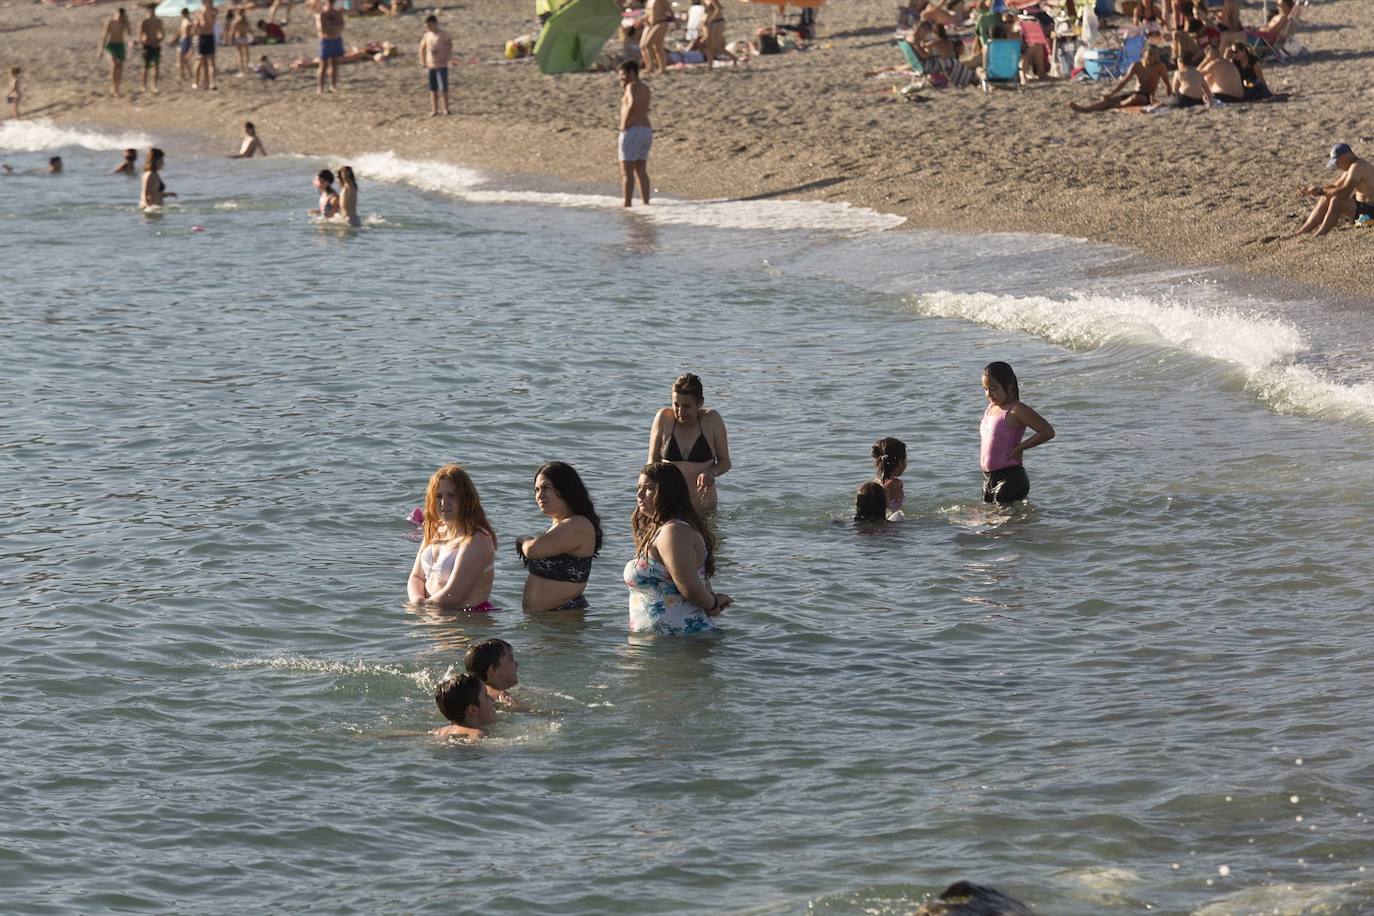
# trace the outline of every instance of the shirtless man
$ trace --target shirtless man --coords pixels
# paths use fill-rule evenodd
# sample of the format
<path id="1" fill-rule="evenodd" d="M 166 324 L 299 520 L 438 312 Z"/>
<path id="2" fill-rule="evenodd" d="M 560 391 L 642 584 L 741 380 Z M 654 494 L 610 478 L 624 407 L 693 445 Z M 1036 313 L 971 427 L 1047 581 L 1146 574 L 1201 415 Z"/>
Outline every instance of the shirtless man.
<path id="1" fill-rule="evenodd" d="M 427 69 L 429 87 L 432 105 L 431 116 L 438 116 L 440 112 L 440 101 L 442 101 L 442 115 L 450 115 L 449 100 L 448 69 L 452 51 L 452 40 L 448 33 L 439 28 L 437 16 L 431 15 L 425 19 L 426 31 L 420 40 L 418 52 L 421 65 Z"/>
<path id="2" fill-rule="evenodd" d="M 1160 58 L 1158 49 L 1153 45 L 1147 45 L 1141 60 L 1131 66 L 1124 77 L 1098 102 L 1091 105 L 1069 104 L 1072 110 L 1079 113 L 1095 112 L 1130 107 L 1145 107 L 1150 105 L 1156 92 L 1161 84 L 1167 84 L 1168 72 Z M 1132 79 L 1136 80 L 1138 89 L 1131 94 L 1121 91 Z"/>
<path id="3" fill-rule="evenodd" d="M 1356 156 L 1348 144 L 1338 143 L 1331 150 L 1328 168 L 1341 170 L 1342 174 L 1333 184 L 1325 186 L 1313 185 L 1299 189 L 1300 195 L 1320 198 L 1307 220 L 1298 231 L 1281 238 L 1292 239 L 1309 233 L 1314 237 L 1324 236 L 1331 231 L 1342 217 L 1358 220 L 1362 215 L 1374 219 L 1374 165 Z"/>
<path id="4" fill-rule="evenodd" d="M 195 24 L 188 9 L 183 8 L 180 15 L 177 39 L 175 43 L 178 49 L 178 60 L 179 78 L 183 80 L 195 79 L 191 62 L 192 53 L 195 43 Z"/>
<path id="5" fill-rule="evenodd" d="M 1206 81 L 1211 94 L 1219 101 L 1232 104 L 1244 102 L 1244 87 L 1241 75 L 1234 63 L 1219 54 L 1215 46 L 1209 46 L 1204 53 L 1204 58 L 1199 70 Z"/>
<path id="6" fill-rule="evenodd" d="M 319 65 L 317 75 L 317 94 L 324 94 L 326 73 L 329 77 L 330 91 L 337 91 L 337 78 L 339 61 L 344 55 L 343 31 L 345 23 L 343 13 L 334 8 L 335 0 L 323 0 L 317 7 L 316 22 L 319 41 Z"/>
<path id="7" fill-rule="evenodd" d="M 1178 54 L 1178 67 L 1172 79 L 1172 94 L 1161 102 L 1146 109 L 1148 113 L 1164 108 L 1186 108 L 1212 105 L 1213 97 L 1205 79 L 1196 67 L 1197 57 L 1191 54 Z"/>
<path id="8" fill-rule="evenodd" d="M 251 158 L 255 155 L 267 156 L 265 148 L 257 134 L 254 124 L 250 122 L 244 122 L 244 137 L 240 151 L 228 158 L 234 159 Z"/>
<path id="9" fill-rule="evenodd" d="M 640 185 L 642 200 L 645 205 L 650 204 L 650 185 L 647 170 L 647 160 L 652 143 L 653 133 L 649 118 L 651 95 L 650 88 L 639 80 L 639 64 L 634 61 L 625 61 L 620 66 L 620 83 L 624 90 L 621 101 L 619 123 L 619 158 L 621 167 L 624 207 L 630 208 L 637 177 Z"/>
<path id="10" fill-rule="evenodd" d="M 216 47 L 214 31 L 217 13 L 212 0 L 202 0 L 202 7 L 196 14 L 194 26 L 196 37 L 198 58 L 191 88 L 217 89 L 214 83 L 216 75 L 215 53 Z"/>
<path id="11" fill-rule="evenodd" d="M 141 87 L 143 91 L 148 91 L 148 73 L 152 70 L 152 93 L 157 94 L 160 65 L 161 44 L 164 37 L 164 26 L 156 14 L 156 5 L 150 4 L 146 7 L 147 15 L 140 25 L 140 39 L 144 64 Z"/>
<path id="12" fill-rule="evenodd" d="M 649 0 L 644 18 L 644 29 L 641 37 L 640 46 L 644 64 L 648 74 L 665 73 L 668 61 L 665 43 L 669 24 L 674 19 L 670 0 Z"/>
<path id="13" fill-rule="evenodd" d="M 124 9 L 120 7 L 103 26 L 98 53 L 98 58 L 108 53 L 111 59 L 111 80 L 113 97 L 121 97 L 120 89 L 127 47 L 126 36 L 129 24 Z"/>

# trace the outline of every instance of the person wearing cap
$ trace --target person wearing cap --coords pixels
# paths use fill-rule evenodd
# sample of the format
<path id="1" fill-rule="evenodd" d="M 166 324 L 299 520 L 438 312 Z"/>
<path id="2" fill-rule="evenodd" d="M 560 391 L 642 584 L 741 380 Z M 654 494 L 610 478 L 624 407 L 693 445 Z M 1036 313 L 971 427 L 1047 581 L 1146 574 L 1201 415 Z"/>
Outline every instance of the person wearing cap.
<path id="1" fill-rule="evenodd" d="M 1342 217 L 1357 220 L 1362 216 L 1374 217 L 1374 165 L 1356 156 L 1348 143 L 1338 143 L 1331 148 L 1328 168 L 1341 170 L 1341 175 L 1334 183 L 1325 186 L 1315 185 L 1300 188 L 1300 195 L 1320 198 L 1304 224 L 1295 232 L 1282 238 L 1291 239 L 1309 233 L 1315 237 L 1323 236 L 1331 231 Z"/>

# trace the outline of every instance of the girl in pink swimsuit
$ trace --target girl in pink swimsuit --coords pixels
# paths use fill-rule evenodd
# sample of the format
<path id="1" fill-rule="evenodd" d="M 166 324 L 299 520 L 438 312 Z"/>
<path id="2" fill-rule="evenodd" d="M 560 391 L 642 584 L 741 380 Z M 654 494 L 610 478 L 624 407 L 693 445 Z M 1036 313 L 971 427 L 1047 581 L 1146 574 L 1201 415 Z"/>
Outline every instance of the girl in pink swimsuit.
<path id="1" fill-rule="evenodd" d="M 1028 497 L 1030 485 L 1021 460 L 1025 450 L 1048 442 L 1056 436 L 1053 427 L 1031 407 L 1020 402 L 1018 381 L 1012 368 L 1004 362 L 992 362 L 985 367 L 982 374 L 982 384 L 988 403 L 980 425 L 981 444 L 980 463 L 983 474 L 983 500 L 987 503 L 1008 504 Z M 1032 437 L 1023 443 L 1022 439 L 1027 427 L 1034 431 Z"/>

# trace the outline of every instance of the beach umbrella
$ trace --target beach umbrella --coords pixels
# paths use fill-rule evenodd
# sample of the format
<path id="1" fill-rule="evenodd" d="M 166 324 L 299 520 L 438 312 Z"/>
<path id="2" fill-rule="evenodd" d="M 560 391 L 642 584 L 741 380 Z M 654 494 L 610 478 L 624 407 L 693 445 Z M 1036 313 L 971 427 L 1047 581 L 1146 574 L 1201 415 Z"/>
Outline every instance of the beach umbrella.
<path id="1" fill-rule="evenodd" d="M 584 70 L 588 69 L 607 41 L 619 28 L 623 12 L 617 0 L 572 0 L 555 12 L 546 22 L 535 45 L 534 54 L 541 71 L 546 74 L 551 74 Z"/>

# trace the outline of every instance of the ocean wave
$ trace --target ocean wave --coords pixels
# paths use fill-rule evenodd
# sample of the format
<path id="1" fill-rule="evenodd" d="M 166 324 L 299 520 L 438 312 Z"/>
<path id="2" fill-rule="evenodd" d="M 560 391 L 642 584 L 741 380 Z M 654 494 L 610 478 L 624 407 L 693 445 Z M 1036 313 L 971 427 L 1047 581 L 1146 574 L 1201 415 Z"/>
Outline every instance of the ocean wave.
<path id="1" fill-rule="evenodd" d="M 652 207 L 634 207 L 631 215 L 660 224 L 747 230 L 819 230 L 845 232 L 872 232 L 890 229 L 903 224 L 906 218 L 844 203 L 781 200 L 752 200 L 738 199 L 686 200 L 658 197 Z M 409 160 L 389 152 L 360 155 L 353 160 L 355 171 L 373 180 L 403 183 L 477 203 L 531 205 L 594 209 L 622 210 L 622 200 L 616 196 L 561 192 L 524 191 L 491 187 L 489 177 L 480 172 L 442 162 Z"/>
<path id="2" fill-rule="evenodd" d="M 924 316 L 961 319 L 996 328 L 1020 332 L 1075 350 L 1094 349 L 1114 342 L 1164 347 L 1235 366 L 1243 373 L 1246 390 L 1277 413 L 1374 423 L 1374 385 L 1368 383 L 1344 384 L 1329 374 L 1298 362 L 1310 349 L 1305 333 L 1290 322 L 1251 310 L 1203 307 L 1137 295 L 1080 294 L 1065 298 L 940 291 L 915 297 L 912 308 Z"/>
<path id="3" fill-rule="evenodd" d="M 33 152 L 75 147 L 98 151 L 149 147 L 155 144 L 153 139 L 145 134 L 136 132 L 112 134 L 92 130 L 59 126 L 46 119 L 10 121 L 0 123 L 0 149 Z"/>

